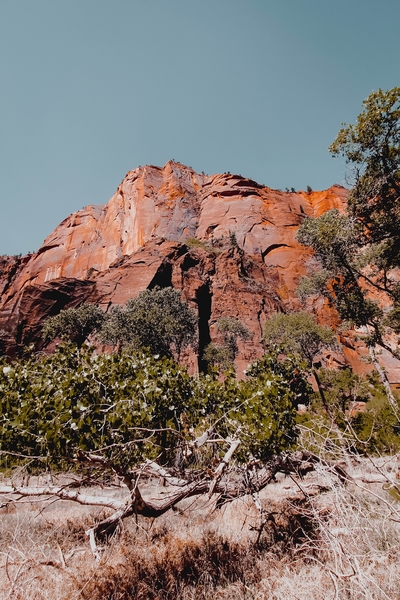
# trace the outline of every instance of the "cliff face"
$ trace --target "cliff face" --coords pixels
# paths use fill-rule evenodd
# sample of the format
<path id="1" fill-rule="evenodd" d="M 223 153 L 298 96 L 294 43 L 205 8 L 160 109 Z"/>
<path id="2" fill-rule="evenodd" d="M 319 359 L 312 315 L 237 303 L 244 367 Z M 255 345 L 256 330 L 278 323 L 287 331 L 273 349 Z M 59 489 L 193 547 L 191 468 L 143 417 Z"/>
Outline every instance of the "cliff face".
<path id="1" fill-rule="evenodd" d="M 181 164 L 169 162 L 163 168 L 149 166 L 137 169 L 128 173 L 114 195 L 106 205 L 89 206 L 68 217 L 46 239 L 36 254 L 32 256 L 18 280 L 19 289 L 27 283 L 36 285 L 62 278 L 85 279 L 106 270 L 119 258 L 132 255 L 154 240 L 181 242 L 193 237 L 208 241 L 235 233 L 240 247 L 249 255 L 260 254 L 268 264 L 286 263 L 283 256 L 299 248 L 292 235 L 306 214 L 316 216 L 334 207 L 342 207 L 347 191 L 337 185 L 324 192 L 281 193 L 239 176 L 225 174 L 206 177 Z"/>
<path id="2" fill-rule="evenodd" d="M 184 296 L 199 312 L 200 348 L 216 337 L 215 321 L 222 315 L 240 318 L 254 333 L 253 340 L 240 347 L 239 368 L 262 353 L 261 332 L 266 318 L 273 312 L 298 305 L 293 292 L 299 278 L 305 271 L 307 252 L 295 239 L 296 231 L 306 215 L 317 216 L 332 208 L 344 208 L 347 191 L 338 185 L 325 191 L 286 193 L 270 189 L 238 175 L 224 174 L 210 176 L 200 175 L 182 164 L 169 162 L 162 168 L 148 166 L 129 172 L 107 204 L 87 207 L 65 219 L 45 241 L 37 253 L 18 259 L 4 258 L 0 266 L 0 329 L 8 330 L 10 352 L 32 341 L 40 344 L 40 330 L 44 319 L 60 310 L 86 301 L 98 303 L 106 310 L 113 304 L 123 304 L 147 287 L 172 285 L 182 290 Z M 317 307 L 325 319 L 334 320 L 334 315 L 322 306 Z"/>

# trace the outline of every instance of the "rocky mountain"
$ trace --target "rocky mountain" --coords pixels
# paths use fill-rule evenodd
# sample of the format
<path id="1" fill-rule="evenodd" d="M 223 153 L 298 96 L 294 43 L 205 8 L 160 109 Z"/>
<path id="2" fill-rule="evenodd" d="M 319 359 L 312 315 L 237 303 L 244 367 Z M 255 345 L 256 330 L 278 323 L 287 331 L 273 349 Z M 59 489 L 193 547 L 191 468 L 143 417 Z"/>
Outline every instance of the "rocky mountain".
<path id="1" fill-rule="evenodd" d="M 332 208 L 343 209 L 348 191 L 337 184 L 321 192 L 284 192 L 271 189 L 241 176 L 228 173 L 207 176 L 177 162 L 169 161 L 163 168 L 152 166 L 140 167 L 128 173 L 107 205 L 91 205 L 69 216 L 49 235 L 36 253 L 22 257 L 0 257 L 0 328 L 6 331 L 8 352 L 13 355 L 24 345 L 34 342 L 41 347 L 40 333 L 44 319 L 68 307 L 75 307 L 85 301 L 100 304 L 106 311 L 114 304 L 123 304 L 147 287 L 172 285 L 182 291 L 183 296 L 199 313 L 200 352 L 217 335 L 215 322 L 221 315 L 240 318 L 254 334 L 253 339 L 240 345 L 239 369 L 263 353 L 261 340 L 263 324 L 271 313 L 298 307 L 294 291 L 310 253 L 295 240 L 296 231 L 306 215 L 317 216 Z M 345 357 L 361 369 L 358 359 L 360 351 L 352 340 L 345 340 Z M 320 302 L 314 309 L 322 322 L 335 323 L 335 314 Z M 186 358 L 194 367 L 195 356 Z"/>

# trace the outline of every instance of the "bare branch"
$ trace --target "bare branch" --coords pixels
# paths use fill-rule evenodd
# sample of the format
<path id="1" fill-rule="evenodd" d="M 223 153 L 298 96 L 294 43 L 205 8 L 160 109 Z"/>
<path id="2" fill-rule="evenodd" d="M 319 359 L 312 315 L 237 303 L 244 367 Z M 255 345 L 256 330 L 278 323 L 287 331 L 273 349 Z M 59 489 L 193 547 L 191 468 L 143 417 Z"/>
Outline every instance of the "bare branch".
<path id="1" fill-rule="evenodd" d="M 228 450 L 220 463 L 214 473 L 214 481 L 210 484 L 209 496 L 211 497 L 218 482 L 222 476 L 232 457 L 234 453 L 239 446 L 241 442 L 237 439 L 238 440 L 231 440 L 230 446 Z"/>
<path id="2" fill-rule="evenodd" d="M 125 504 L 124 502 L 110 497 L 102 496 L 95 496 L 83 494 L 75 490 L 71 490 L 60 486 L 20 486 L 7 485 L 3 486 L 0 486 L 0 495 L 9 495 L 22 497 L 36 497 L 40 496 L 53 497 L 55 496 L 62 500 L 68 500 L 76 502 L 83 505 L 101 506 L 116 510 L 120 510 Z"/>
<path id="3" fill-rule="evenodd" d="M 48 499 L 56 497 L 62 500 L 74 501 L 81 504 L 106 507 L 114 511 L 111 515 L 96 524 L 86 532 L 90 539 L 91 546 L 95 556 L 98 556 L 95 538 L 104 535 L 111 535 L 125 518 L 135 515 L 140 515 L 146 518 L 156 518 L 165 513 L 181 501 L 187 498 L 204 495 L 220 495 L 219 505 L 254 492 L 258 492 L 271 482 L 277 472 L 294 473 L 301 476 L 314 469 L 317 462 L 329 466 L 327 462 L 308 452 L 299 452 L 276 456 L 261 468 L 252 467 L 251 475 L 243 478 L 243 470 L 232 471 L 230 479 L 223 477 L 234 453 L 240 444 L 240 440 L 231 440 L 230 446 L 223 459 L 213 474 L 206 472 L 201 479 L 191 482 L 175 477 L 164 468 L 151 461 L 144 463 L 140 472 L 149 472 L 163 477 L 178 489 L 165 498 L 144 498 L 139 488 L 140 475 L 126 474 L 104 457 L 88 454 L 80 457 L 88 463 L 113 469 L 119 476 L 123 477 L 131 494 L 124 500 L 101 496 L 93 496 L 60 486 L 0 486 L 0 493 L 14 497 L 16 501 L 25 497 L 37 497 L 44 496 Z M 330 471 L 344 481 L 351 481 L 344 470 L 333 465 Z"/>
<path id="4" fill-rule="evenodd" d="M 181 487 L 186 485 L 189 483 L 188 480 L 176 477 L 172 475 L 165 469 L 159 465 L 154 461 L 146 460 L 144 464 L 143 469 L 146 473 L 157 476 L 167 481 L 170 485 L 175 486 Z"/>

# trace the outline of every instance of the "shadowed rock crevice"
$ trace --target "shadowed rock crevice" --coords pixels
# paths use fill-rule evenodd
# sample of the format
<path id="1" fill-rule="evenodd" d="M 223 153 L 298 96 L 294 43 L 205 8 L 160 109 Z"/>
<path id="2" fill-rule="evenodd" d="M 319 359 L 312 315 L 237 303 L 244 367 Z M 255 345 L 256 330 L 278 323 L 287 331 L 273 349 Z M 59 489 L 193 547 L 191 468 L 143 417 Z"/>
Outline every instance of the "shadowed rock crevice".
<path id="1" fill-rule="evenodd" d="M 153 278 L 148 286 L 148 289 L 152 289 L 157 286 L 161 288 L 172 287 L 172 264 L 168 261 L 164 261 L 160 266 L 157 271 Z"/>
<path id="2" fill-rule="evenodd" d="M 200 259 L 196 257 L 189 253 L 187 253 L 184 257 L 181 263 L 181 268 L 182 272 L 186 272 L 190 270 L 192 268 L 198 265 L 200 261 Z"/>
<path id="3" fill-rule="evenodd" d="M 263 314 L 265 307 L 265 300 L 266 299 L 262 298 L 260 308 L 258 312 L 257 313 L 257 320 L 259 328 L 260 339 L 264 349 L 263 334 L 263 325 L 261 321 L 261 315 Z"/>
<path id="4" fill-rule="evenodd" d="M 94 282 L 71 279 L 63 279 L 40 286 L 26 286 L 24 290 L 20 301 L 18 313 L 14 316 L 15 320 L 16 344 L 18 349 L 35 341 L 38 348 L 42 347 L 41 334 L 43 323 L 49 316 L 53 316 L 57 314 L 62 310 L 69 308 L 75 308 L 87 301 L 95 286 Z"/>
<path id="5" fill-rule="evenodd" d="M 198 360 L 198 366 L 199 372 L 207 372 L 207 362 L 202 359 L 205 348 L 211 341 L 209 322 L 211 316 L 212 302 L 212 294 L 208 285 L 203 285 L 196 291 L 196 301 L 198 308 L 198 323 L 199 337 Z"/>
<path id="6" fill-rule="evenodd" d="M 276 249 L 286 247 L 284 248 L 289 248 L 291 247 L 287 244 L 282 243 L 280 244 L 273 244 L 269 246 L 261 253 L 263 260 L 265 260 L 265 257 L 271 252 Z"/>

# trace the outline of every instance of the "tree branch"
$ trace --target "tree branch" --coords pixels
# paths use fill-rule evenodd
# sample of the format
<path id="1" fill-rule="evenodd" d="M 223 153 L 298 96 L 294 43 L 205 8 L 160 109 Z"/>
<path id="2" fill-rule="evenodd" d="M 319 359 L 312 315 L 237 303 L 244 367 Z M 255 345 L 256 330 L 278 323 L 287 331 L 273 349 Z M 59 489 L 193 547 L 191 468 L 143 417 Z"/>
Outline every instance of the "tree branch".
<path id="1" fill-rule="evenodd" d="M 87 531 L 93 552 L 98 555 L 95 540 L 99 536 L 112 534 L 124 519 L 133 515 L 140 515 L 146 518 L 156 518 L 165 513 L 181 501 L 194 496 L 220 494 L 224 503 L 245 495 L 259 491 L 269 484 L 277 472 L 294 473 L 301 476 L 314 469 L 317 462 L 329 464 L 310 452 L 298 452 L 274 457 L 260 469 L 253 469 L 250 477 L 243 478 L 241 469 L 229 479 L 222 479 L 230 460 L 240 444 L 240 440 L 231 440 L 230 446 L 223 459 L 211 478 L 209 474 L 197 481 L 188 482 L 170 475 L 167 470 L 148 460 L 142 467 L 141 471 L 165 477 L 167 481 L 178 488 L 175 492 L 164 498 L 144 498 L 139 488 L 139 476 L 129 478 L 130 494 L 124 501 L 102 496 L 92 496 L 60 486 L 0 486 L 0 494 L 19 496 L 17 500 L 26 497 L 56 497 L 62 500 L 74 501 L 84 505 L 101 506 L 114 511 L 110 516 L 97 523 Z M 105 458 L 88 455 L 92 463 L 114 469 L 113 465 Z M 334 466 L 332 470 L 344 481 L 351 481 L 344 471 Z"/>
<path id="2" fill-rule="evenodd" d="M 93 496 L 85 494 L 81 494 L 79 491 L 71 490 L 61 486 L 19 486 L 7 485 L 5 486 L 0 486 L 0 495 L 17 495 L 21 497 L 35 497 L 44 496 L 53 497 L 55 496 L 62 500 L 68 500 L 76 502 L 83 505 L 101 506 L 116 510 L 120 510 L 126 503 L 116 499 L 104 496 Z"/>

